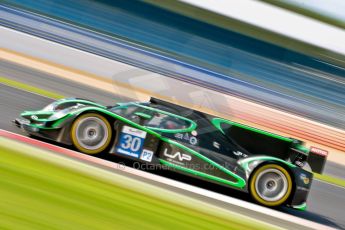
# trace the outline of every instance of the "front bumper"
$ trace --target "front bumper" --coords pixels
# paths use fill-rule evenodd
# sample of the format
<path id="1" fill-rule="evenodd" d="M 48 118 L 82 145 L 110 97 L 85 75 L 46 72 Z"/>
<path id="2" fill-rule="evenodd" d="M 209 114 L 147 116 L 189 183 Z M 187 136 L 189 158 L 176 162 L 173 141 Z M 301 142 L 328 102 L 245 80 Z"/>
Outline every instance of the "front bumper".
<path id="1" fill-rule="evenodd" d="M 13 124 L 22 130 L 26 133 L 34 136 L 59 142 L 63 142 L 61 136 L 61 128 L 49 128 L 44 126 L 44 124 L 33 124 L 28 120 L 24 118 L 17 118 L 11 122 L 13 123 Z"/>

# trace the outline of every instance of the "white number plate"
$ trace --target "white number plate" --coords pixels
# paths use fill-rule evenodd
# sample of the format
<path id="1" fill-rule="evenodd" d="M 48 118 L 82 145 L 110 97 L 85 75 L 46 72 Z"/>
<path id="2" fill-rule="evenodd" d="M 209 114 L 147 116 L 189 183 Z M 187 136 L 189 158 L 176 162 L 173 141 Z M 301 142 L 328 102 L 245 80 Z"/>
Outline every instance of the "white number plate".
<path id="1" fill-rule="evenodd" d="M 133 157 L 138 158 L 142 152 L 143 146 L 147 132 L 134 128 L 128 126 L 124 126 L 120 135 L 119 141 L 116 148 L 116 152 Z"/>

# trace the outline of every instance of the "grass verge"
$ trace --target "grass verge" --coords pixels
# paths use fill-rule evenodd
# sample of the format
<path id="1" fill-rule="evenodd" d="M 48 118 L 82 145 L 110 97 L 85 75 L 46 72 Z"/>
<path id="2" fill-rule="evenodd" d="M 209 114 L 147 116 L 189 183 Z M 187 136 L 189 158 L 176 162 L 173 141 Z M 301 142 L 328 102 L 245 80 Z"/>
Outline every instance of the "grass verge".
<path id="1" fill-rule="evenodd" d="M 0 229 L 7 229 L 154 229 L 271 229 L 275 227 L 250 218 L 228 211 L 194 199 L 111 172 L 70 159 L 1 137 L 0 138 Z"/>
<path id="2" fill-rule="evenodd" d="M 64 96 L 53 92 L 48 91 L 43 89 L 28 85 L 27 84 L 3 77 L 0 76 L 0 83 L 16 88 L 20 89 L 34 93 L 54 99 L 59 99 L 64 98 Z"/>

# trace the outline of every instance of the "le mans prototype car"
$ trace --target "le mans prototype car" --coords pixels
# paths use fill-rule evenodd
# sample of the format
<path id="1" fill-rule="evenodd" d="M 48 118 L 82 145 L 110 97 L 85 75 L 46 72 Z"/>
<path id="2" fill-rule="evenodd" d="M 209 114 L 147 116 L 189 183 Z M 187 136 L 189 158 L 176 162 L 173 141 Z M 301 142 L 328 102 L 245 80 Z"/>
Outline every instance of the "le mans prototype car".
<path id="1" fill-rule="evenodd" d="M 56 101 L 39 111 L 27 111 L 22 113 L 20 118 L 15 119 L 14 123 L 28 134 L 45 138 L 61 143 L 73 146 L 78 150 L 86 154 L 111 154 L 131 159 L 138 162 L 156 165 L 165 166 L 174 171 L 214 183 L 248 192 L 255 201 L 264 206 L 275 207 L 284 205 L 303 210 L 306 206 L 306 201 L 312 181 L 312 173 L 303 169 L 303 165 L 306 163 L 309 151 L 302 141 L 281 136 L 221 118 L 216 117 L 171 103 L 153 98 L 148 102 L 139 102 L 119 103 L 114 106 L 104 106 L 91 101 L 75 98 L 69 98 Z"/>

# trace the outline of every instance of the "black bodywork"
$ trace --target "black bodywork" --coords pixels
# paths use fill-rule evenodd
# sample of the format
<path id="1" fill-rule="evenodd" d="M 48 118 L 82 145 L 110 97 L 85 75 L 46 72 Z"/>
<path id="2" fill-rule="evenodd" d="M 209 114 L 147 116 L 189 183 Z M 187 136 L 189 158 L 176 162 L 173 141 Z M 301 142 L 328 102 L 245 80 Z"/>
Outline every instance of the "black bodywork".
<path id="1" fill-rule="evenodd" d="M 70 134 L 71 125 L 78 116 L 86 112 L 96 112 L 102 114 L 110 120 L 114 131 L 113 143 L 109 149 L 109 153 L 147 164 L 164 165 L 180 173 L 243 191 L 248 192 L 248 183 L 253 172 L 261 165 L 271 163 L 278 164 L 288 170 L 294 182 L 293 191 L 287 205 L 298 206 L 306 202 L 313 175 L 302 168 L 307 160 L 308 152 L 303 147 L 303 142 L 289 138 L 280 138 L 263 131 L 229 122 L 216 122 L 217 117 L 154 98 L 147 103 L 141 103 L 141 105 L 180 116 L 192 121 L 196 124 L 196 128 L 187 132 L 161 132 L 147 127 L 146 120 L 132 114 L 139 111 L 128 114 L 120 114 L 116 112 L 117 106 L 106 107 L 95 104 L 88 104 L 86 100 L 72 103 L 74 99 L 68 99 L 67 103 L 72 104 L 62 108 L 62 110 L 71 107 L 66 116 L 56 121 L 46 121 L 42 126 L 36 125 L 32 115 L 21 114 L 23 118 L 15 119 L 15 124 L 23 129 L 28 133 L 70 145 Z M 126 126 L 146 132 L 142 148 L 148 153 L 152 153 L 152 158 L 145 158 L 142 153 L 138 155 L 132 154 L 132 156 L 119 153 L 119 147 L 121 140 L 121 134 Z M 177 118 L 171 117 L 163 124 L 166 125 L 180 122 Z M 112 112 L 123 118 L 112 117 Z M 30 120 L 29 124 L 22 119 Z M 149 110 L 141 108 L 147 112 Z"/>

